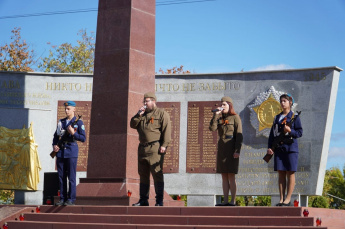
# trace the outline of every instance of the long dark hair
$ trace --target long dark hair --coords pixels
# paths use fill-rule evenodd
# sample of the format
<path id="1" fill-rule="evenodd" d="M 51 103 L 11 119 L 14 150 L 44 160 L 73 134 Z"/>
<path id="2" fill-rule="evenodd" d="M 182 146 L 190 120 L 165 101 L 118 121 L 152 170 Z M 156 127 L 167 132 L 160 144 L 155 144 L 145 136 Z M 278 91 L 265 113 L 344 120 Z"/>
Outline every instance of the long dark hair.
<path id="1" fill-rule="evenodd" d="M 228 102 L 226 103 L 229 105 L 229 109 L 228 114 L 231 115 L 236 115 L 237 114 L 234 109 L 232 103 Z"/>

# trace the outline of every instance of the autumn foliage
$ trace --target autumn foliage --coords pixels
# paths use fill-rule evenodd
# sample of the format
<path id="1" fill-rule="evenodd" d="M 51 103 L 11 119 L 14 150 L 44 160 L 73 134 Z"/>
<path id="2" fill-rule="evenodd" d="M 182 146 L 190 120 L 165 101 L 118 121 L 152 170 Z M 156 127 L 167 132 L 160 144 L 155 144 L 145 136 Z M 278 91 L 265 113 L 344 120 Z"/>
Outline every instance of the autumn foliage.
<path id="1" fill-rule="evenodd" d="M 30 67 L 35 63 L 34 58 L 34 51 L 29 49 L 30 48 L 26 41 L 22 40 L 20 32 L 21 28 L 16 27 L 12 30 L 11 43 L 0 46 L 0 71 L 9 71 L 26 72 L 32 71 L 34 70 Z"/>
<path id="2" fill-rule="evenodd" d="M 185 74 L 192 73 L 188 70 L 184 70 L 183 67 L 185 66 L 181 65 L 179 68 L 177 67 L 176 66 L 170 69 L 166 69 L 166 71 L 165 71 L 161 68 L 159 69 L 159 73 L 164 74 Z"/>
<path id="3" fill-rule="evenodd" d="M 54 45 L 51 45 L 51 49 L 49 51 L 49 57 L 42 58 L 42 62 L 38 66 L 41 70 L 45 72 L 68 73 L 93 73 L 94 65 L 95 39 L 94 33 L 92 31 L 89 36 L 86 30 L 80 30 L 78 34 L 82 38 L 76 42 L 79 43 L 74 46 L 70 43 L 64 43 L 58 46 Z"/>

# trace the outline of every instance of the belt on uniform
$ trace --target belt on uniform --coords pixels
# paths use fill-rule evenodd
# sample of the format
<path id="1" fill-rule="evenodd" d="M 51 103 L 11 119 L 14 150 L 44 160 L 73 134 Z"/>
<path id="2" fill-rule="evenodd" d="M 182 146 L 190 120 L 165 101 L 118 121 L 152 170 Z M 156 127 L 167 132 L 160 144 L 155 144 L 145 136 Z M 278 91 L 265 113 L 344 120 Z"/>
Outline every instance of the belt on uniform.
<path id="1" fill-rule="evenodd" d="M 154 144 L 160 141 L 152 141 L 154 142 L 143 143 L 139 143 L 141 146 L 146 147 Z"/>
<path id="2" fill-rule="evenodd" d="M 235 137 L 232 135 L 227 135 L 223 136 L 223 139 L 233 139 Z"/>
<path id="3" fill-rule="evenodd" d="M 61 144 L 64 145 L 71 143 L 76 143 L 78 141 L 74 140 L 71 140 L 73 141 L 65 141 Z"/>

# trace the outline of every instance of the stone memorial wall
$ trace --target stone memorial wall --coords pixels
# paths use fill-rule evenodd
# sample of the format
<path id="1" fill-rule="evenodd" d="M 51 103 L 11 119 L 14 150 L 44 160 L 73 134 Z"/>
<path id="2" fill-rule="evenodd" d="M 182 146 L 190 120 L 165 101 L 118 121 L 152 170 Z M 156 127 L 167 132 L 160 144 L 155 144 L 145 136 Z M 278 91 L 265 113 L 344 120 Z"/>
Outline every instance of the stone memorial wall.
<path id="1" fill-rule="evenodd" d="M 167 192 L 171 194 L 202 195 L 222 195 L 221 176 L 215 173 L 217 146 L 217 132 L 211 132 L 208 128 L 212 115 L 211 109 L 219 106 L 221 97 L 229 96 L 233 99 L 235 111 L 241 116 L 244 139 L 241 152 L 239 171 L 237 178 L 238 195 L 273 195 L 278 193 L 277 172 L 273 172 L 273 159 L 268 164 L 261 159 L 266 154 L 269 129 L 275 114 L 279 112 L 279 96 L 283 93 L 290 93 L 296 101 L 293 110 L 302 111 L 301 118 L 304 134 L 299 140 L 299 163 L 297 172 L 295 193 L 303 195 L 320 195 L 322 192 L 324 173 L 326 166 L 339 78 L 341 69 L 336 67 L 253 72 L 206 74 L 168 75 L 157 75 L 155 85 L 158 106 L 164 108 L 171 115 L 172 129 L 172 141 L 165 156 L 164 171 Z M 62 101 L 71 100 L 77 101 L 77 110 L 83 117 L 87 132 L 89 132 L 92 91 L 92 75 L 82 74 L 8 73 L 0 71 L 0 126 L 16 130 L 32 123 L 42 167 L 40 174 L 41 179 L 38 187 L 39 191 L 26 194 L 35 204 L 42 200 L 43 180 L 43 173 L 55 171 L 55 161 L 48 156 L 52 149 L 51 143 L 58 119 L 64 116 Z M 88 142 L 80 145 L 80 152 L 77 177 L 81 178 L 86 176 L 88 149 Z"/>
<path id="2" fill-rule="evenodd" d="M 180 123 L 180 103 L 178 102 L 158 102 L 157 104 L 160 108 L 164 108 L 165 111 L 170 115 L 170 119 L 172 124 L 171 135 L 172 140 L 169 145 L 167 149 L 167 151 L 164 157 L 164 161 L 163 168 L 164 173 L 178 173 L 179 169 L 179 157 Z"/>
<path id="3" fill-rule="evenodd" d="M 21 129 L 23 125 L 28 126 L 32 123 L 35 140 L 38 145 L 38 151 L 42 169 L 39 173 L 40 179 L 38 186 L 38 191 L 32 192 L 16 191 L 15 196 L 20 196 L 20 201 L 15 201 L 15 203 L 22 204 L 42 204 L 43 200 L 44 173 L 49 172 L 55 172 L 55 159 L 52 159 L 49 154 L 52 150 L 52 141 L 56 126 L 59 118 L 64 116 L 62 102 L 67 100 L 84 101 L 78 105 L 80 113 L 82 110 L 84 122 L 88 123 L 90 114 L 86 106 L 92 98 L 92 75 L 88 74 L 61 74 L 29 73 L 0 72 L 0 125 L 12 129 Z M 78 162 L 78 167 L 77 178 L 81 178 L 86 176 L 85 167 L 86 166 L 84 158 L 87 154 L 87 142 L 81 146 L 81 156 Z"/>
<path id="4" fill-rule="evenodd" d="M 217 140 L 217 132 L 211 132 L 209 129 L 209 123 L 214 114 L 210 111 L 220 104 L 219 102 L 188 102 L 187 134 L 186 169 L 186 173 L 215 173 L 216 171 Z"/>
<path id="5" fill-rule="evenodd" d="M 294 111 L 303 111 L 300 116 L 304 132 L 303 137 L 299 139 L 299 162 L 294 193 L 302 196 L 311 195 L 320 195 L 322 191 L 324 174 L 326 167 L 334 110 L 340 73 L 341 69 L 335 67 L 323 68 L 273 71 L 213 74 L 161 75 L 156 75 L 156 96 L 161 101 L 181 101 L 181 118 L 179 172 L 165 175 L 166 187 L 169 193 L 193 195 L 222 195 L 221 176 L 215 173 L 216 146 L 218 141 L 216 132 L 209 132 L 208 126 L 212 116 L 211 108 L 219 106 L 222 96 L 229 96 L 233 99 L 235 111 L 240 115 L 242 122 L 244 139 L 241 152 L 239 170 L 237 177 L 237 195 L 274 195 L 279 193 L 277 172 L 273 170 L 273 159 L 267 164 L 262 158 L 266 154 L 267 148 L 268 136 L 274 116 L 280 112 L 279 96 L 284 93 L 290 93 L 295 99 Z"/>

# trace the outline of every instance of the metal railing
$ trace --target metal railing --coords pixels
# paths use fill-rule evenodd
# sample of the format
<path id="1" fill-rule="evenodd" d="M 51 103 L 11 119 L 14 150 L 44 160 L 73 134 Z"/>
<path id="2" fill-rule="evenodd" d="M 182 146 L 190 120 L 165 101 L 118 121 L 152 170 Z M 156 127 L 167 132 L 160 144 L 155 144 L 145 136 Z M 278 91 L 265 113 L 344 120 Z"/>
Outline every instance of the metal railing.
<path id="1" fill-rule="evenodd" d="M 345 202 L 345 199 L 340 198 L 336 196 L 332 195 L 328 193 L 326 193 L 327 195 L 340 200 Z"/>

